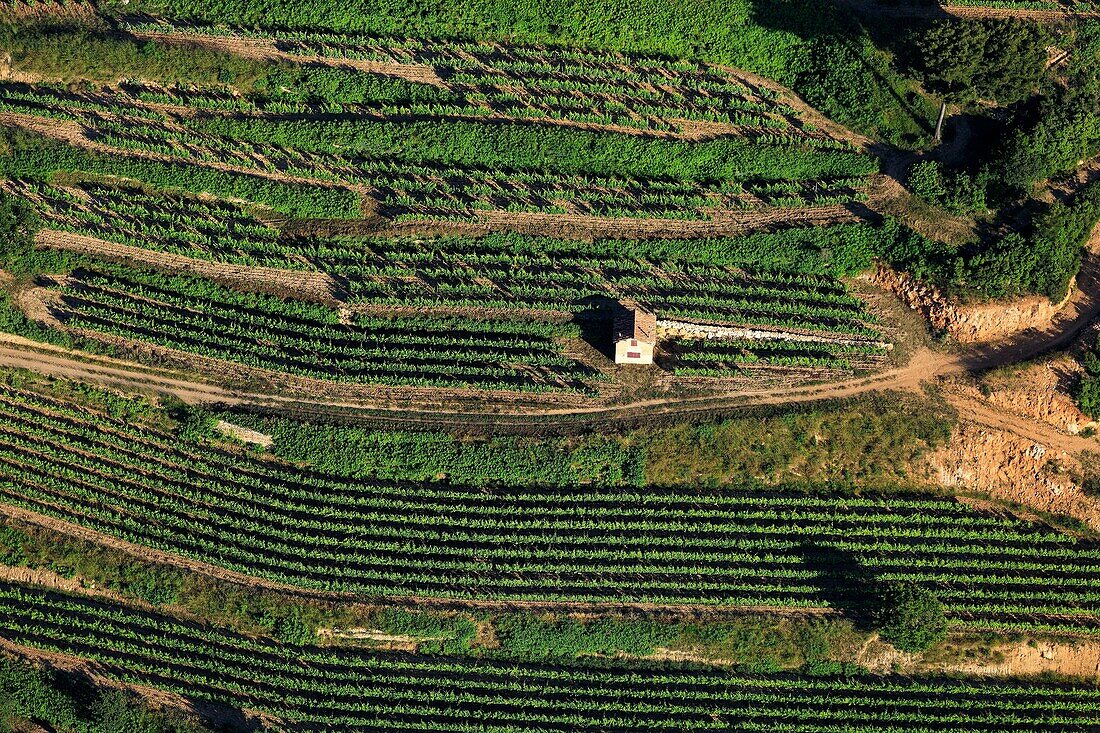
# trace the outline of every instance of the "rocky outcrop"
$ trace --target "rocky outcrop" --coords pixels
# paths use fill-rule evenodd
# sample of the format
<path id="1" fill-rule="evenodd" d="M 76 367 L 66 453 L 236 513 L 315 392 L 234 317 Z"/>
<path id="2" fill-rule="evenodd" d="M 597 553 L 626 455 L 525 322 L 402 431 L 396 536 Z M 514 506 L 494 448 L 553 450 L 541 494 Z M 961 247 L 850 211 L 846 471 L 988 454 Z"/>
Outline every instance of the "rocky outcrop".
<path id="1" fill-rule="evenodd" d="M 1011 300 L 969 304 L 959 303 L 931 285 L 922 282 L 908 274 L 880 265 L 871 277 L 873 283 L 893 293 L 911 308 L 921 313 L 937 333 L 946 335 L 963 344 L 974 344 L 998 340 L 1032 328 L 1042 329 L 1050 326 L 1053 317 L 1065 304 L 1069 296 L 1059 304 L 1041 296 L 1032 296 Z M 1075 288 L 1071 282 L 1070 293 Z"/>
<path id="2" fill-rule="evenodd" d="M 928 456 L 928 466 L 934 481 L 947 489 L 980 491 L 996 498 L 1022 504 L 1040 511 L 1074 517 L 1095 529 L 1100 529 L 1100 502 L 1087 495 L 1074 481 L 1074 474 L 1081 468 L 1076 459 L 1065 452 L 1050 449 L 1041 443 L 1004 431 L 964 422 L 957 427 L 948 444 Z"/>

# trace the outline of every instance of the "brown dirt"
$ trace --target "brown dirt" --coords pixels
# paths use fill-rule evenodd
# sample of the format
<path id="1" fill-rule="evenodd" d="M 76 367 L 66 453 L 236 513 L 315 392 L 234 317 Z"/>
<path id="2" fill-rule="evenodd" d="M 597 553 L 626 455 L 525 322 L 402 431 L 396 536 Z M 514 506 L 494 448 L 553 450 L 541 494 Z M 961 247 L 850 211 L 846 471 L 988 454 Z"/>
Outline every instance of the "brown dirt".
<path id="1" fill-rule="evenodd" d="M 223 434 L 242 442 L 258 445 L 265 447 L 270 447 L 273 443 L 272 436 L 234 424 L 224 420 L 220 420 L 215 424 L 214 429 Z"/>
<path id="2" fill-rule="evenodd" d="M 872 634 L 853 661 L 878 674 L 900 673 L 905 674 L 962 674 L 998 678 L 1007 677 L 1012 678 L 1051 674 L 1095 680 L 1100 679 L 1100 640 L 1091 637 L 1071 638 L 1039 638 L 1016 641 L 1008 639 L 978 646 L 969 635 L 955 633 L 943 644 L 923 654 L 911 654 L 899 651 Z"/>
<path id="3" fill-rule="evenodd" d="M 1087 428 L 1098 429 L 1100 425 L 1082 412 L 1069 395 L 1068 388 L 1083 372 L 1083 368 L 1075 359 L 1063 354 L 1013 369 L 1001 370 L 985 376 L 982 380 L 980 388 L 974 387 L 969 390 L 971 399 L 983 399 L 991 405 L 1047 424 L 1062 432 L 1075 435 Z"/>
<path id="4" fill-rule="evenodd" d="M 1073 517 L 1100 531 L 1100 502 L 1083 492 L 1075 479 L 1081 472 L 1080 456 L 1098 447 L 1097 441 L 1067 436 L 1041 423 L 970 400 L 951 399 L 951 403 L 959 409 L 961 420 L 947 445 L 926 457 L 930 477 L 941 486 L 959 492 L 976 491 L 995 498 L 1024 505 L 1042 512 Z"/>
<path id="5" fill-rule="evenodd" d="M 1033 642 L 1007 642 L 994 648 L 994 656 L 989 659 L 953 665 L 946 668 L 958 673 L 997 677 L 1014 677 L 1039 675 L 1049 673 L 1100 680 L 1100 640 L 1082 638 L 1069 640 L 1044 640 Z M 935 671 L 945 670 L 944 666 L 936 665 Z"/>

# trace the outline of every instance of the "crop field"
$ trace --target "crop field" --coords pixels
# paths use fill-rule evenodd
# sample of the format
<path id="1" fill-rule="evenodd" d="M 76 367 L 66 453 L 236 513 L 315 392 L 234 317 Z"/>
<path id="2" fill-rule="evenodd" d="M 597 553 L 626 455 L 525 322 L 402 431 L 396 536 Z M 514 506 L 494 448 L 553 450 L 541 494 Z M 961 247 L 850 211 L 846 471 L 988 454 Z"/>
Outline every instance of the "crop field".
<path id="1" fill-rule="evenodd" d="M 859 228 L 765 234 L 758 245 L 751 238 L 643 241 L 605 240 L 586 242 L 514 234 L 321 236 L 296 233 L 278 219 L 223 200 L 124 186 L 88 182 L 59 186 L 25 179 L 4 182 L 6 191 L 34 204 L 50 233 L 47 243 L 126 261 L 139 254 L 144 267 L 172 269 L 178 256 L 196 262 L 187 270 L 218 278 L 220 265 L 254 269 L 248 281 L 270 281 L 265 291 L 318 301 L 314 306 L 246 295 L 194 278 L 168 280 L 134 270 L 94 276 L 95 264 L 69 276 L 54 309 L 57 319 L 89 336 L 108 335 L 303 376 L 393 385 L 466 387 L 527 391 L 551 387 L 586 392 L 585 381 L 598 376 L 598 370 L 556 355 L 563 340 L 578 337 L 577 327 L 545 323 L 592 316 L 617 299 L 630 298 L 655 311 L 661 319 L 770 331 L 773 341 L 740 342 L 725 340 L 713 344 L 669 342 L 666 352 L 678 375 L 722 376 L 759 370 L 833 376 L 877 367 L 885 356 L 884 325 L 829 271 L 837 268 L 806 247 L 833 247 L 833 241 L 866 236 Z M 308 288 L 295 287 L 296 272 L 317 274 Z M 503 351 L 491 352 L 492 328 L 512 334 L 494 341 Z M 250 329 L 261 321 L 274 330 L 265 337 Z M 379 320 L 390 308 L 405 312 L 399 319 Z M 165 317 L 174 325 L 172 332 L 151 326 Z M 240 337 L 250 335 L 260 342 L 242 350 Z M 151 293 L 139 284 L 152 278 L 160 284 Z M 286 314 L 307 312 L 307 321 L 286 320 Z M 377 333 L 356 332 L 354 320 Z"/>
<path id="2" fill-rule="evenodd" d="M 139 96 L 112 89 L 83 94 L 52 86 L 6 85 L 0 93 L 0 109 L 10 113 L 5 121 L 26 124 L 97 151 L 185 161 L 194 164 L 350 187 L 364 191 L 391 218 L 470 219 L 485 211 L 576 215 L 609 218 L 704 219 L 769 208 L 839 209 L 866 197 L 867 175 L 874 172 L 868 159 L 835 142 L 814 143 L 778 137 L 769 141 L 732 137 L 693 142 L 618 135 L 614 133 L 444 118 L 427 129 L 425 122 L 401 117 L 342 119 L 339 113 L 324 113 L 307 122 L 286 116 L 290 113 L 231 116 L 152 106 Z M 603 149 L 594 161 L 544 159 L 535 148 L 565 149 L 570 145 Z M 731 155 L 727 176 L 702 178 L 695 171 L 702 157 L 713 160 L 718 153 Z M 658 175 L 653 163 L 663 158 L 683 163 L 685 176 Z M 614 159 L 630 150 L 649 157 L 638 164 Z M 763 147 L 773 151 L 763 158 L 746 153 Z M 473 142 L 473 155 L 459 147 L 467 140 Z M 414 147 L 408 141 L 436 137 Z"/>
<path id="3" fill-rule="evenodd" d="M 440 89 L 439 96 L 452 102 L 450 107 L 407 107 L 404 112 L 437 114 L 443 110 L 472 115 L 565 122 L 689 135 L 693 133 L 786 134 L 828 140 L 827 136 L 799 118 L 799 113 L 779 99 L 779 93 L 765 81 L 717 65 L 586 50 L 473 42 L 383 38 L 331 33 L 246 33 L 207 28 L 192 28 L 160 23 L 126 23 L 126 29 L 140 37 L 189 36 L 211 45 L 280 54 L 301 61 L 327 61 L 427 83 Z"/>
<path id="4" fill-rule="evenodd" d="M 1086 731 L 1096 727 L 1100 692 L 1092 687 L 1020 682 L 987 686 L 951 679 L 755 676 L 701 669 L 646 669 L 612 661 L 568 664 L 423 657 L 310 647 L 297 649 L 168 616 L 0 582 L 0 633 L 15 643 L 94 661 L 108 677 L 212 702 L 239 705 L 280 719 L 287 730 L 395 730 L 496 731 L 591 729 L 622 731 L 656 730 L 881 731 L 1035 730 Z"/>
<path id="5" fill-rule="evenodd" d="M 1082 733 L 1100 730 L 1100 555 L 1091 341 L 1100 304 L 1097 273 L 1100 25 L 1093 0 L 837 0 L 13 0 L 0 8 L 0 733 L 519 733 L 733 731 L 748 733 Z"/>
<path id="6" fill-rule="evenodd" d="M 635 602 L 807 607 L 859 601 L 870 578 L 910 580 L 936 588 L 953 618 L 978 625 L 1029 624 L 1039 628 L 1091 629 L 1097 625 L 1100 597 L 1092 579 L 1100 568 L 1100 547 L 1014 519 L 981 514 L 950 500 L 923 498 L 859 498 L 777 492 L 575 488 L 552 491 L 502 487 L 488 491 L 445 484 L 354 481 L 235 451 L 194 444 L 155 429 L 126 424 L 43 394 L 5 387 L 0 397 L 0 495 L 7 503 L 143 545 L 288 585 L 368 595 L 423 595 L 467 599 Z"/>
<path id="7" fill-rule="evenodd" d="M 762 343 L 721 361 L 698 344 L 660 352 L 668 376 L 736 376 L 755 381 L 762 369 L 798 382 L 836 379 L 884 364 L 890 330 L 837 276 L 868 266 L 874 247 L 844 243 L 846 227 L 865 240 L 870 203 L 880 182 L 878 162 L 852 137 L 772 82 L 722 66 L 692 61 L 550 47 L 316 33 L 231 31 L 131 20 L 121 24 L 130 38 L 283 65 L 258 94 L 224 83 L 196 85 L 137 78 L 72 84 L 26 74 L 0 84 L 0 118 L 11 144 L 0 162 L 4 191 L 36 206 L 48 245 L 83 253 L 79 270 L 66 271 L 31 318 L 115 345 L 142 344 L 262 370 L 341 383 L 603 396 L 615 394 L 594 357 L 592 333 L 613 301 L 634 300 L 663 319 L 798 334 L 783 350 Z M 826 253 L 851 247 L 855 262 L 826 262 Z M 141 268 L 103 273 L 104 259 Z M 313 273 L 308 286 L 274 270 Z M 266 280 L 263 296 L 233 292 Z M 150 281 L 158 270 L 192 278 Z M 216 363 L 174 361 L 207 372 Z M 754 232 L 766 237 L 756 244 L 737 240 Z M 291 80 L 311 79 L 308 92 Z"/>
<path id="8" fill-rule="evenodd" d="M 554 336 L 574 335 L 568 327 L 536 322 L 420 317 L 352 317 L 345 322 L 335 309 L 264 296 L 244 294 L 200 280 L 116 268 L 74 271 L 61 289 L 59 316 L 69 327 L 93 334 L 108 334 L 130 341 L 143 341 L 260 368 L 339 381 L 348 380 L 397 385 L 497 388 L 512 390 L 533 390 L 556 387 L 577 388 L 596 372 L 560 355 Z"/>

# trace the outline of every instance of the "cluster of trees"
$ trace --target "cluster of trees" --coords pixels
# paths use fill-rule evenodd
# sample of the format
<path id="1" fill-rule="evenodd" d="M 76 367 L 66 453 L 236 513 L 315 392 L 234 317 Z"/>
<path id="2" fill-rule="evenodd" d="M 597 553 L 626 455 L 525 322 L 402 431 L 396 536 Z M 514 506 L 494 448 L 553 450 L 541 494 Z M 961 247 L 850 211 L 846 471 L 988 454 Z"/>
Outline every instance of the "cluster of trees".
<path id="1" fill-rule="evenodd" d="M 970 289 L 991 297 L 1000 297 L 1031 293 L 1044 295 L 1055 301 L 1060 301 L 1067 295 L 1070 282 L 1080 269 L 1084 245 L 1100 218 L 1100 183 L 1092 183 L 1069 201 L 1053 203 L 1036 219 L 1031 232 L 1025 235 L 1017 232 L 1008 233 L 991 247 L 965 258 L 959 283 Z"/>
<path id="2" fill-rule="evenodd" d="M 1100 336 L 1095 343 L 1082 354 L 1081 362 L 1085 372 L 1078 383 L 1074 392 L 1078 405 L 1082 411 L 1092 418 L 1100 420 Z"/>
<path id="3" fill-rule="evenodd" d="M 910 71 L 920 78 L 930 90 L 957 104 L 969 104 L 978 100 L 991 100 L 1003 105 L 1018 102 L 1033 94 L 1043 76 L 1047 55 L 1046 49 L 1052 40 L 1046 28 L 1040 24 L 1016 20 L 978 20 L 966 22 L 944 20 L 909 32 L 904 42 L 902 58 Z"/>
<path id="4" fill-rule="evenodd" d="M 1065 82 L 1047 81 L 1037 102 L 1024 109 L 1020 121 L 991 165 L 997 179 L 1011 189 L 1027 191 L 1037 182 L 1077 167 L 1080 161 L 1093 157 L 1100 151 L 1100 21 L 1082 21 L 1077 24 L 1072 53 L 1061 72 Z"/>

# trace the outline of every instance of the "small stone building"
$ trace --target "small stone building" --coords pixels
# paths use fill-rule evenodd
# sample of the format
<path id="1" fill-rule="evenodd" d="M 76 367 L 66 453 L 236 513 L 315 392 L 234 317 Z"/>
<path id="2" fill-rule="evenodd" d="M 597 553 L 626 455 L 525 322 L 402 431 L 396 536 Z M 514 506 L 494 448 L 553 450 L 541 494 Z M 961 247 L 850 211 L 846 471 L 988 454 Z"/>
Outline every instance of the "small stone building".
<path id="1" fill-rule="evenodd" d="M 647 311 L 632 303 L 622 303 L 615 313 L 613 338 L 615 349 L 615 364 L 652 364 L 656 339 L 656 317 L 654 313 Z"/>

